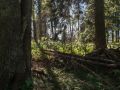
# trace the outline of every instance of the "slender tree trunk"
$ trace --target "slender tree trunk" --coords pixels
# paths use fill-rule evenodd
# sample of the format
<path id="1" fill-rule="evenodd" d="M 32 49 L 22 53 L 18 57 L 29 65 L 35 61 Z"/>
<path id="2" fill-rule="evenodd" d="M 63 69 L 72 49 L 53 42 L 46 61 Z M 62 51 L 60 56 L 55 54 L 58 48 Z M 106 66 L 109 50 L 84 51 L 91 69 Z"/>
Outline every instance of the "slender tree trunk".
<path id="1" fill-rule="evenodd" d="M 115 41 L 118 42 L 118 31 L 116 29 L 115 34 Z"/>
<path id="2" fill-rule="evenodd" d="M 38 29 L 37 27 L 37 33 L 38 35 L 37 36 L 39 41 L 40 39 L 41 38 L 43 33 L 42 24 L 41 17 L 42 19 L 41 14 L 41 6 L 42 0 L 37 0 L 38 4 L 38 18 L 37 22 L 38 20 L 37 25 Z"/>
<path id="3" fill-rule="evenodd" d="M 71 23 L 71 19 L 69 19 L 70 23 L 70 42 L 72 42 L 72 32 Z"/>
<path id="4" fill-rule="evenodd" d="M 47 37 L 47 17 L 45 17 L 44 27 L 45 27 L 44 35 Z"/>
<path id="5" fill-rule="evenodd" d="M 107 29 L 106 34 L 107 34 L 106 37 L 106 43 L 110 42 L 109 41 L 109 31 Z"/>
<path id="6" fill-rule="evenodd" d="M 33 8 L 32 13 L 33 17 L 32 15 L 33 21 L 33 34 L 35 42 L 38 43 L 39 38 L 39 34 L 38 29 L 39 31 L 39 24 L 38 26 L 39 20 L 36 20 L 35 13 L 35 0 L 32 0 L 33 4 L 32 5 L 32 10 Z"/>
<path id="7" fill-rule="evenodd" d="M 36 27 L 36 23 L 34 19 L 33 21 L 33 33 L 35 42 L 38 42 L 38 39 L 36 33 L 37 35 Z"/>
<path id="8" fill-rule="evenodd" d="M 120 42 L 120 30 L 118 30 L 118 42 Z"/>
<path id="9" fill-rule="evenodd" d="M 79 4 L 80 4 L 79 0 L 78 0 L 78 36 L 79 38 L 80 30 L 80 5 Z"/>
<path id="10" fill-rule="evenodd" d="M 114 42 L 114 31 L 112 29 L 112 42 Z"/>
<path id="11" fill-rule="evenodd" d="M 95 0 L 95 38 L 96 40 L 95 41 L 96 49 L 100 48 L 103 49 L 107 48 L 106 41 L 105 27 L 104 14 L 104 0 Z"/>
<path id="12" fill-rule="evenodd" d="M 53 22 L 51 18 L 51 29 L 52 39 L 54 36 L 53 26 Z"/>

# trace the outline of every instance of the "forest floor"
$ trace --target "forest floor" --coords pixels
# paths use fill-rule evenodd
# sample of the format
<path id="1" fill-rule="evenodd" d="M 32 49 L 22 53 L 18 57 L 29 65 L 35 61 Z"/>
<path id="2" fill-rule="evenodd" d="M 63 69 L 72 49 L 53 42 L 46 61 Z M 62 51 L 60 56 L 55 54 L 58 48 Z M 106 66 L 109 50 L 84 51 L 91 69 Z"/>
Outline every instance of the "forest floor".
<path id="1" fill-rule="evenodd" d="M 70 54 L 66 54 L 58 52 L 49 51 L 49 55 L 50 53 L 52 57 L 49 56 L 49 60 L 48 58 L 44 58 L 43 60 L 35 61 L 33 59 L 32 63 L 33 67 L 32 66 L 33 76 L 34 86 L 34 90 L 120 90 L 120 65 L 119 67 L 120 61 L 120 52 L 119 50 L 115 50 L 111 49 L 113 50 L 98 50 L 89 54 L 88 54 L 84 57 L 74 55 Z M 54 55 L 54 59 L 53 57 Z"/>

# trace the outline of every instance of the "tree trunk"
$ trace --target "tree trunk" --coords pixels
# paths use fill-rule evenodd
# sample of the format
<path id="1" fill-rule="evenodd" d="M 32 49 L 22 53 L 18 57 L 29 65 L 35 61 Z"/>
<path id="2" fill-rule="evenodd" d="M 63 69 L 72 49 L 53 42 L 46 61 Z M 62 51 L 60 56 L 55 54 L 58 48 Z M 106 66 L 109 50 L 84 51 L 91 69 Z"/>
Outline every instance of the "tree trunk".
<path id="1" fill-rule="evenodd" d="M 78 37 L 79 39 L 80 31 L 80 4 L 79 6 L 80 2 L 79 0 L 77 1 L 78 3 Z"/>
<path id="2" fill-rule="evenodd" d="M 20 90 L 22 87 L 24 83 L 28 78 L 28 75 L 30 79 L 31 78 L 30 63 L 31 56 L 30 47 L 30 26 L 32 25 L 28 24 L 28 20 L 28 19 L 22 21 L 23 16 L 22 18 L 23 13 L 24 12 L 20 11 L 25 9 L 23 6 L 21 9 L 21 5 L 26 2 L 27 3 L 26 7 L 27 7 L 26 12 L 28 9 L 32 9 L 28 7 L 28 3 L 30 5 L 26 0 L 21 1 L 21 3 L 20 4 L 19 0 L 1 0 L 0 5 L 0 29 L 1 27 L 0 32 L 0 90 Z M 27 16 L 29 19 L 29 21 L 30 21 L 30 10 L 29 10 L 29 14 L 27 14 Z M 22 26 L 27 28 L 28 29 L 23 29 Z M 27 24 L 25 26 L 25 23 L 27 20 Z M 23 24 L 24 21 L 24 26 Z M 28 1 L 30 2 L 30 0 Z M 30 24 L 31 22 L 29 22 Z M 28 73 L 29 71 L 29 75 Z"/>
<path id="3" fill-rule="evenodd" d="M 23 42 L 23 49 L 25 61 L 26 72 L 26 76 L 31 79 L 31 20 L 32 6 L 32 0 L 22 0 L 23 5 L 21 11 L 21 17 L 23 21 L 22 22 L 22 28 L 23 26 L 22 30 L 24 31 Z M 25 17 L 26 20 L 24 20 Z M 24 27 L 25 26 L 27 27 Z"/>
<path id="4" fill-rule="evenodd" d="M 114 30 L 112 30 L 112 44 L 114 41 Z"/>
<path id="5" fill-rule="evenodd" d="M 95 38 L 96 40 L 95 41 L 96 49 L 101 48 L 101 49 L 105 49 L 107 47 L 106 43 L 106 39 L 105 28 L 104 13 L 104 0 L 95 0 Z"/>
<path id="6" fill-rule="evenodd" d="M 39 25 L 39 23 L 40 19 L 39 21 L 40 18 L 36 20 L 35 13 L 35 2 L 37 1 L 33 0 L 32 0 L 33 4 L 32 5 L 32 10 L 33 8 L 32 12 L 33 24 L 33 36 L 36 43 L 38 43 L 39 39 L 39 35 L 40 33 L 39 28 L 40 30 Z"/>
<path id="7" fill-rule="evenodd" d="M 51 33 L 52 39 L 54 37 L 54 33 L 53 26 L 53 19 L 50 20 L 51 24 Z"/>
<path id="8" fill-rule="evenodd" d="M 33 34 L 35 42 L 39 43 L 38 42 L 38 39 L 36 34 L 37 34 L 36 26 L 36 22 L 37 21 L 33 20 Z"/>

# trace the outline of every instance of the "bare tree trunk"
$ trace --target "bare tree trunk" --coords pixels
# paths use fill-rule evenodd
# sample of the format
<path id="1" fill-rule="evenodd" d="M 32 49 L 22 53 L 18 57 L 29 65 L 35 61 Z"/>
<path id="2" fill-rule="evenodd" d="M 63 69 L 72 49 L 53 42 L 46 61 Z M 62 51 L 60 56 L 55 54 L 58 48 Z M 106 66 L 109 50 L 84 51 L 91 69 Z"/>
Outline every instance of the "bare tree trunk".
<path id="1" fill-rule="evenodd" d="M 31 15 L 31 7 L 30 1 L 32 0 L 23 0 L 20 4 L 19 0 L 1 0 L 0 7 L 0 28 L 1 26 L 0 33 L 0 90 L 20 90 L 22 87 L 24 83 L 28 78 L 28 77 L 31 78 L 31 72 L 30 68 L 31 68 L 30 63 L 31 57 L 30 40 L 31 34 L 30 36 L 31 28 L 30 30 L 31 24 Z M 26 8 L 22 6 L 26 5 Z M 23 16 L 27 16 L 27 20 L 25 17 Z M 23 11 L 24 10 L 26 11 Z"/>
<path id="2" fill-rule="evenodd" d="M 79 0 L 78 1 L 78 36 L 79 38 L 80 30 L 80 4 L 79 6 L 80 2 Z"/>
<path id="3" fill-rule="evenodd" d="M 36 14 L 35 9 L 35 0 L 32 0 L 33 4 L 32 5 L 32 10 L 33 8 L 32 13 L 33 17 L 32 15 L 33 21 L 33 36 L 36 43 L 38 43 L 40 31 L 39 33 L 39 24 L 38 26 L 39 22 L 39 18 L 37 21 L 35 15 Z"/>
<path id="4" fill-rule="evenodd" d="M 35 42 L 38 42 L 38 39 L 36 33 L 37 35 L 36 24 L 35 20 L 33 20 L 33 21 L 33 34 Z"/>
<path id="5" fill-rule="evenodd" d="M 26 63 L 26 73 L 27 77 L 31 78 L 31 20 L 32 6 L 32 0 L 22 0 L 23 4 L 23 9 L 21 11 L 22 21 L 23 19 L 22 25 L 25 26 L 25 24 L 27 24 L 26 29 L 25 27 L 22 28 L 24 32 L 24 30 L 25 30 L 23 40 L 23 47 L 24 55 Z M 24 18 L 26 18 L 25 22 L 24 19 Z"/>
<path id="6" fill-rule="evenodd" d="M 54 36 L 53 26 L 53 22 L 51 18 L 51 29 L 52 39 Z"/>
<path id="7" fill-rule="evenodd" d="M 118 42 L 120 42 L 120 30 L 118 30 Z"/>
<path id="8" fill-rule="evenodd" d="M 103 49 L 107 48 L 106 42 L 106 38 L 105 27 L 104 14 L 104 0 L 95 0 L 95 38 L 96 40 L 95 41 L 96 49 L 100 48 Z"/>
<path id="9" fill-rule="evenodd" d="M 114 42 L 114 31 L 112 29 L 112 42 Z"/>
<path id="10" fill-rule="evenodd" d="M 44 24 L 45 30 L 44 34 L 47 38 L 47 18 L 45 16 L 45 20 Z"/>

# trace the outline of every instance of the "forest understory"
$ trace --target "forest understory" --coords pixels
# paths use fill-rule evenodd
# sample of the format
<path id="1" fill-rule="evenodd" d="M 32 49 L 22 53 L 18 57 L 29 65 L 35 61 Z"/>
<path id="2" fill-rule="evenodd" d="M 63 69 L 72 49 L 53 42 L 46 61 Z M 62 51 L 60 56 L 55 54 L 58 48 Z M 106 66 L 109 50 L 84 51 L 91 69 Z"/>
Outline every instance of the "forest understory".
<path id="1" fill-rule="evenodd" d="M 120 90 L 120 0 L 0 0 L 0 90 Z"/>
<path id="2" fill-rule="evenodd" d="M 43 52 L 45 56 L 44 57 L 42 60 L 36 60 L 38 61 L 33 60 L 32 63 L 33 83 L 34 81 L 34 90 L 120 90 L 120 48 L 116 48 L 118 49 L 108 49 L 104 50 L 100 49 L 93 52 L 85 55 L 86 56 L 82 56 L 64 53 L 56 51 L 52 51 L 44 50 L 44 52 Z"/>

